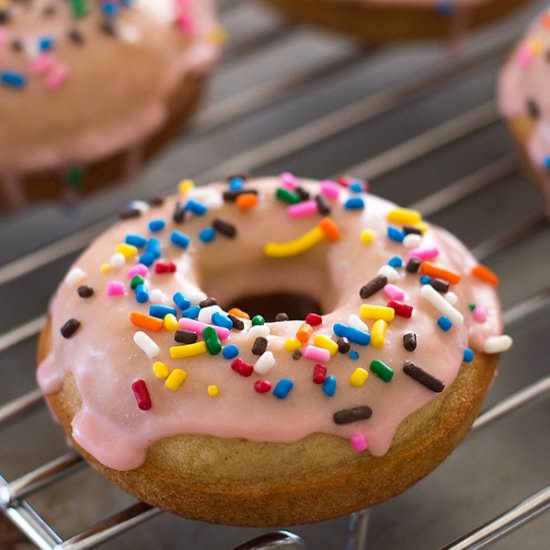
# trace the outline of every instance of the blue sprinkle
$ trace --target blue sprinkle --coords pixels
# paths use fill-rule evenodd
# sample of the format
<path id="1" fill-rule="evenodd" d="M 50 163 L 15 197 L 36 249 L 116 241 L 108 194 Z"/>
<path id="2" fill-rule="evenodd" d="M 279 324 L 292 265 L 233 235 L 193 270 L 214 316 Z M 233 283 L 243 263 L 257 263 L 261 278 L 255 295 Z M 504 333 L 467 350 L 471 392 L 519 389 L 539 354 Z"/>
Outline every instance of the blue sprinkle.
<path id="1" fill-rule="evenodd" d="M 430 283 L 431 281 L 431 277 L 427 275 L 424 275 L 420 277 L 420 282 L 422 285 L 426 285 Z"/>
<path id="2" fill-rule="evenodd" d="M 354 193 L 360 193 L 364 192 L 364 187 L 361 181 L 353 181 L 348 187 L 349 190 Z"/>
<path id="3" fill-rule="evenodd" d="M 354 360 L 354 361 L 359 359 L 360 358 L 360 354 L 355 350 L 351 350 L 348 354 L 349 359 Z"/>
<path id="4" fill-rule="evenodd" d="M 149 253 L 153 255 L 154 259 L 159 259 L 161 255 L 161 244 L 159 239 L 155 237 L 153 237 L 148 241 L 146 249 Z"/>
<path id="5" fill-rule="evenodd" d="M 233 323 L 229 317 L 224 313 L 218 311 L 218 312 L 213 313 L 211 317 L 212 323 L 218 326 L 226 328 L 230 330 L 233 328 Z"/>
<path id="6" fill-rule="evenodd" d="M 331 375 L 326 378 L 324 382 L 322 387 L 323 391 L 328 397 L 332 397 L 335 395 L 336 391 L 337 381 L 335 377 Z"/>
<path id="7" fill-rule="evenodd" d="M 550 155 L 546 155 L 543 162 L 543 167 L 548 169 L 549 167 L 550 169 Z"/>
<path id="8" fill-rule="evenodd" d="M 186 309 L 182 311 L 182 316 L 186 318 L 196 319 L 198 317 L 201 307 L 197 305 Z"/>
<path id="9" fill-rule="evenodd" d="M 46 36 L 39 38 L 38 44 L 38 48 L 42 51 L 50 51 L 53 47 L 55 42 L 53 37 L 49 36 Z"/>
<path id="10" fill-rule="evenodd" d="M 150 231 L 153 232 L 157 232 L 161 231 L 165 228 L 166 224 L 165 220 L 161 219 L 154 219 L 149 222 L 148 226 Z"/>
<path id="11" fill-rule="evenodd" d="M 229 344 L 223 348 L 222 353 L 225 359 L 231 360 L 238 356 L 240 352 L 239 347 L 234 344 Z"/>
<path id="12" fill-rule="evenodd" d="M 154 263 L 156 258 L 155 257 L 152 253 L 148 252 L 147 252 L 141 256 L 140 257 L 140 263 L 148 267 L 149 267 Z"/>
<path id="13" fill-rule="evenodd" d="M 13 71 L 0 71 L 0 82 L 7 86 L 15 88 L 22 88 L 27 84 L 27 80 L 26 76 L 20 73 Z"/>
<path id="14" fill-rule="evenodd" d="M 142 284 L 143 285 L 138 285 L 135 289 L 135 293 L 136 301 L 139 303 L 146 303 L 149 299 L 149 295 L 146 287 Z"/>
<path id="15" fill-rule="evenodd" d="M 202 216 L 207 213 L 208 209 L 206 206 L 199 202 L 192 199 L 189 199 L 185 205 L 185 209 L 189 211 L 198 216 Z"/>
<path id="16" fill-rule="evenodd" d="M 207 243 L 209 243 L 213 241 L 216 235 L 216 234 L 215 230 L 211 227 L 207 227 L 207 228 L 202 229 L 199 234 L 199 238 L 202 242 Z"/>
<path id="17" fill-rule="evenodd" d="M 185 234 L 179 231 L 175 230 L 170 235 L 170 241 L 175 245 L 185 249 L 190 245 L 191 238 Z"/>
<path id="18" fill-rule="evenodd" d="M 401 243 L 404 239 L 406 235 L 404 231 L 394 226 L 389 225 L 387 229 L 387 234 L 388 238 L 396 242 L 397 242 Z"/>
<path id="19" fill-rule="evenodd" d="M 361 210 L 365 208 L 365 202 L 363 198 L 364 197 L 351 197 L 346 200 L 344 204 L 344 208 L 348 210 Z"/>
<path id="20" fill-rule="evenodd" d="M 125 238 L 125 243 L 129 244 L 138 248 L 142 248 L 146 246 L 148 242 L 146 238 L 140 235 L 134 234 L 128 234 Z"/>
<path id="21" fill-rule="evenodd" d="M 441 0 L 436 3 L 435 8 L 435 9 L 438 13 L 442 15 L 447 16 L 451 15 L 455 13 L 456 8 L 453 2 L 451 1 Z"/>
<path id="22" fill-rule="evenodd" d="M 403 264 L 403 262 L 402 258 L 398 256 L 394 256 L 388 261 L 388 265 L 395 268 L 401 268 Z"/>
<path id="23" fill-rule="evenodd" d="M 178 292 L 173 295 L 172 299 L 176 306 L 182 311 L 187 309 L 191 306 L 191 302 L 180 292 Z"/>
<path id="24" fill-rule="evenodd" d="M 333 324 L 333 330 L 336 335 L 341 337 L 345 337 L 352 342 L 356 343 L 360 345 L 367 346 L 370 342 L 371 337 L 369 333 L 355 328 L 351 326 L 338 323 Z"/>
<path id="25" fill-rule="evenodd" d="M 448 317 L 444 316 L 440 316 L 437 322 L 437 323 L 440 328 L 445 332 L 447 332 L 451 329 L 453 325 L 451 321 Z"/>
<path id="26" fill-rule="evenodd" d="M 104 1 L 101 6 L 103 13 L 110 17 L 114 17 L 118 15 L 119 11 L 119 7 L 118 6 L 115 2 L 109 1 Z"/>
<path id="27" fill-rule="evenodd" d="M 165 316 L 169 314 L 177 315 L 177 310 L 173 307 L 162 305 L 154 304 L 149 307 L 149 315 L 157 318 L 164 319 Z"/>
<path id="28" fill-rule="evenodd" d="M 285 399 L 293 388 L 293 383 L 290 379 L 286 378 L 281 378 L 277 383 L 273 391 L 273 395 L 279 399 Z"/>
<path id="29" fill-rule="evenodd" d="M 463 360 L 464 362 L 469 363 L 473 361 L 474 357 L 474 353 L 472 349 L 467 347 L 464 349 Z"/>
<path id="30" fill-rule="evenodd" d="M 245 182 L 243 178 L 241 177 L 236 176 L 231 178 L 230 179 L 228 183 L 229 187 L 229 189 L 233 191 L 240 190 L 244 187 Z"/>

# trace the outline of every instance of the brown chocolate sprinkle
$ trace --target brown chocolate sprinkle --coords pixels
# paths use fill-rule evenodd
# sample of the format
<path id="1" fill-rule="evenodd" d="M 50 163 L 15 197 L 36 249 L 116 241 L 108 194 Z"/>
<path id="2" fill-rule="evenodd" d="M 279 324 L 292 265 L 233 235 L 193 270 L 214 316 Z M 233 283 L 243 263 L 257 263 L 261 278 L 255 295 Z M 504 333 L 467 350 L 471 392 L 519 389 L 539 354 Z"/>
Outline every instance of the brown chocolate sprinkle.
<path id="1" fill-rule="evenodd" d="M 422 231 L 416 227 L 409 225 L 405 224 L 402 228 L 406 235 L 411 234 L 422 235 Z"/>
<path id="2" fill-rule="evenodd" d="M 192 344 L 196 342 L 198 337 L 194 332 L 183 330 L 177 330 L 174 334 L 174 341 L 184 344 Z"/>
<path id="3" fill-rule="evenodd" d="M 406 350 L 411 352 L 415 350 L 417 346 L 417 337 L 415 333 L 414 332 L 410 332 L 403 335 L 403 345 Z"/>
<path id="4" fill-rule="evenodd" d="M 235 202 L 240 195 L 245 194 L 252 194 L 257 195 L 259 194 L 258 190 L 254 189 L 250 189 L 246 188 L 247 189 L 233 190 L 227 190 L 223 192 L 223 200 L 226 202 Z"/>
<path id="5" fill-rule="evenodd" d="M 316 195 L 315 198 L 315 202 L 316 202 L 319 213 L 325 216 L 329 215 L 331 213 L 331 209 L 325 198 L 321 195 Z"/>
<path id="6" fill-rule="evenodd" d="M 10 22 L 10 13 L 5 10 L 0 10 L 0 25 L 4 25 Z"/>
<path id="7" fill-rule="evenodd" d="M 11 49 L 16 52 L 21 52 L 23 49 L 23 44 L 21 40 L 19 39 L 14 39 L 11 43 Z"/>
<path id="8" fill-rule="evenodd" d="M 252 353 L 255 355 L 261 355 L 266 351 L 268 343 L 268 340 L 264 337 L 260 337 L 262 336 L 256 338 L 253 344 L 252 349 Z"/>
<path id="9" fill-rule="evenodd" d="M 302 352 L 300 349 L 296 349 L 293 353 L 292 355 L 292 359 L 296 361 L 300 359 L 302 356 Z"/>
<path id="10" fill-rule="evenodd" d="M 80 328 L 81 324 L 78 320 L 72 318 L 67 321 L 63 325 L 60 330 L 61 333 L 64 338 L 71 338 L 76 332 Z"/>
<path id="11" fill-rule="evenodd" d="M 84 44 L 85 40 L 83 34 L 77 29 L 71 29 L 68 33 L 67 35 L 70 41 L 74 44 L 79 46 Z"/>
<path id="12" fill-rule="evenodd" d="M 338 411 L 333 415 L 333 419 L 335 423 L 339 425 L 343 425 L 355 422 L 369 419 L 373 413 L 372 409 L 368 406 L 360 406 L 349 409 L 345 409 Z"/>
<path id="13" fill-rule="evenodd" d="M 351 346 L 349 340 L 345 337 L 339 337 L 337 340 L 338 350 L 340 353 L 345 354 L 349 352 L 351 348 Z"/>
<path id="14" fill-rule="evenodd" d="M 421 263 L 419 259 L 415 258 L 411 258 L 408 262 L 406 266 L 406 271 L 409 273 L 413 274 L 418 272 Z"/>
<path id="15" fill-rule="evenodd" d="M 538 119 L 540 116 L 540 109 L 538 104 L 535 99 L 531 98 L 527 98 L 527 110 L 530 117 L 534 119 Z"/>
<path id="16" fill-rule="evenodd" d="M 440 393 L 444 390 L 445 386 L 441 381 L 413 363 L 408 361 L 404 363 L 403 372 L 433 392 Z"/>
<path id="17" fill-rule="evenodd" d="M 237 231 L 236 227 L 232 224 L 223 220 L 219 219 L 215 219 L 213 222 L 212 227 L 219 233 L 231 239 L 236 237 Z"/>
<path id="18" fill-rule="evenodd" d="M 84 285 L 78 287 L 77 291 L 79 296 L 84 299 L 88 299 L 94 295 L 94 289 L 88 286 Z"/>
<path id="19" fill-rule="evenodd" d="M 388 281 L 387 277 L 383 275 L 378 275 L 361 288 L 359 292 L 361 298 L 366 299 L 370 297 L 380 290 L 384 288 Z"/>
<path id="20" fill-rule="evenodd" d="M 240 331 L 244 330 L 245 326 L 243 321 L 239 318 L 238 317 L 231 314 L 228 314 L 228 318 L 232 321 L 233 325 L 233 329 Z"/>
<path id="21" fill-rule="evenodd" d="M 446 281 L 442 279 L 437 278 L 430 280 L 430 285 L 437 291 L 443 294 L 447 293 L 448 292 L 450 287 L 449 282 Z"/>
<path id="22" fill-rule="evenodd" d="M 174 223 L 180 224 L 184 222 L 186 218 L 187 214 L 187 212 L 183 206 L 182 207 L 181 203 L 177 202 L 175 206 L 175 207 L 172 219 L 173 219 Z"/>
<path id="23" fill-rule="evenodd" d="M 199 307 L 204 308 L 212 306 L 219 304 L 218 303 L 216 299 L 212 297 L 208 297 L 200 302 L 198 303 Z"/>
<path id="24" fill-rule="evenodd" d="M 155 196 L 151 198 L 150 198 L 148 202 L 149 204 L 150 205 L 154 207 L 158 207 L 163 205 L 165 201 L 164 197 L 160 196 Z"/>
<path id="25" fill-rule="evenodd" d="M 304 201 L 309 200 L 311 196 L 309 192 L 301 186 L 297 186 L 294 190 L 294 191 L 298 196 L 300 199 L 300 201 Z"/>
<path id="26" fill-rule="evenodd" d="M 279 313 L 275 316 L 275 321 L 280 322 L 284 322 L 289 320 L 289 317 L 287 313 L 283 312 Z"/>
<path id="27" fill-rule="evenodd" d="M 130 219 L 139 218 L 142 214 L 140 210 L 138 209 L 132 209 L 132 208 L 122 212 L 119 214 L 119 218 L 123 220 Z"/>

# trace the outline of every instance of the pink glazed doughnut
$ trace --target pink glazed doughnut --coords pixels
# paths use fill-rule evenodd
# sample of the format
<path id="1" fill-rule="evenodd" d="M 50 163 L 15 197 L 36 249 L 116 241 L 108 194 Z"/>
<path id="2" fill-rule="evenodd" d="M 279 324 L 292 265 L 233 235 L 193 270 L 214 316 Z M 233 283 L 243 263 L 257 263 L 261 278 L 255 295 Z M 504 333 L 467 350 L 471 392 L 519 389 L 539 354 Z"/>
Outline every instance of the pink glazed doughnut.
<path id="1" fill-rule="evenodd" d="M 431 471 L 458 443 L 470 427 L 495 372 L 498 355 L 512 344 L 502 330 L 496 275 L 478 263 L 454 237 L 422 220 L 422 215 L 368 194 L 366 182 L 347 179 L 319 182 L 284 176 L 249 180 L 240 177 L 198 188 L 184 180 L 179 195 L 158 203 L 134 202 L 118 224 L 98 238 L 71 268 L 52 301 L 39 352 L 38 381 L 62 427 L 87 460 L 113 482 L 146 501 L 186 517 L 228 524 L 267 526 L 320 521 L 369 506 L 397 494 Z"/>

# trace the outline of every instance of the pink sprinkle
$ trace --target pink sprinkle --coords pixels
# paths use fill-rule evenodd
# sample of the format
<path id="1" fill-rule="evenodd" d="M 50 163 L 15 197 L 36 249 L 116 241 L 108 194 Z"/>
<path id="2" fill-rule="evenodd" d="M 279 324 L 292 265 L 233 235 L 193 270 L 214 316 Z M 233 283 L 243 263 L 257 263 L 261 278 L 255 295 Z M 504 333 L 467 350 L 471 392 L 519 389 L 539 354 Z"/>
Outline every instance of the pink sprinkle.
<path id="1" fill-rule="evenodd" d="M 123 283 L 118 281 L 111 281 L 108 283 L 107 290 L 107 295 L 112 297 L 125 295 L 125 287 Z"/>
<path id="2" fill-rule="evenodd" d="M 179 321 L 179 328 L 184 330 L 188 330 L 196 334 L 201 335 L 206 327 L 211 326 L 214 328 L 218 336 L 221 340 L 225 340 L 229 337 L 230 333 L 229 329 L 222 327 L 215 326 L 200 322 L 193 319 L 187 318 L 181 318 Z"/>
<path id="3" fill-rule="evenodd" d="M 355 451 L 360 452 L 366 451 L 368 447 L 368 443 L 366 439 L 363 435 L 359 433 L 356 433 L 351 436 L 351 443 Z"/>
<path id="4" fill-rule="evenodd" d="M 134 276 L 138 275 L 143 276 L 147 276 L 149 272 L 149 271 L 148 267 L 141 263 L 129 269 L 127 274 L 128 278 L 132 279 Z"/>
<path id="5" fill-rule="evenodd" d="M 476 321 L 480 323 L 484 323 L 486 320 L 488 315 L 488 311 L 487 308 L 481 305 L 477 305 L 475 309 L 473 311 L 473 316 Z"/>
<path id="6" fill-rule="evenodd" d="M 298 218 L 313 215 L 318 213 L 318 206 L 315 200 L 308 200 L 310 201 L 305 201 L 289 206 L 287 210 L 290 217 L 294 218 Z"/>
<path id="7" fill-rule="evenodd" d="M 297 183 L 296 179 L 294 175 L 288 172 L 285 172 L 280 175 L 280 180 L 282 185 L 287 189 L 292 190 L 296 189 L 297 185 Z"/>
<path id="8" fill-rule="evenodd" d="M 32 59 L 30 65 L 30 69 L 33 74 L 42 75 L 47 73 L 51 70 L 54 65 L 54 59 L 52 55 L 48 53 L 44 53 L 39 55 L 38 55 Z"/>
<path id="9" fill-rule="evenodd" d="M 520 65 L 525 68 L 529 66 L 532 62 L 534 58 L 533 54 L 527 46 L 523 46 L 518 49 L 517 54 L 517 59 Z"/>
<path id="10" fill-rule="evenodd" d="M 416 248 L 409 251 L 407 256 L 410 260 L 410 258 L 417 258 L 421 260 L 427 260 L 436 258 L 439 254 L 439 249 L 436 247 L 432 247 L 430 248 Z"/>
<path id="11" fill-rule="evenodd" d="M 61 87 L 67 78 L 69 73 L 68 67 L 64 64 L 58 63 L 51 69 L 46 79 L 45 84 L 48 90 L 55 90 Z"/>
<path id="12" fill-rule="evenodd" d="M 303 353 L 303 357 L 304 357 L 318 363 L 327 363 L 330 359 L 330 354 L 329 350 L 315 346 L 309 345 L 305 347 Z"/>
<path id="13" fill-rule="evenodd" d="M 336 182 L 329 180 L 325 180 L 320 183 L 320 190 L 322 194 L 328 198 L 333 199 L 337 199 L 339 196 L 341 188 Z"/>
<path id="14" fill-rule="evenodd" d="M 189 1 L 187 0 L 177 0 L 177 22 L 180 29 L 184 34 L 193 34 L 193 22 L 189 14 L 190 10 Z"/>
<path id="15" fill-rule="evenodd" d="M 405 297 L 405 293 L 398 287 L 392 284 L 388 284 L 384 287 L 383 291 L 386 296 L 392 300 L 396 300 L 400 301 L 404 299 Z"/>

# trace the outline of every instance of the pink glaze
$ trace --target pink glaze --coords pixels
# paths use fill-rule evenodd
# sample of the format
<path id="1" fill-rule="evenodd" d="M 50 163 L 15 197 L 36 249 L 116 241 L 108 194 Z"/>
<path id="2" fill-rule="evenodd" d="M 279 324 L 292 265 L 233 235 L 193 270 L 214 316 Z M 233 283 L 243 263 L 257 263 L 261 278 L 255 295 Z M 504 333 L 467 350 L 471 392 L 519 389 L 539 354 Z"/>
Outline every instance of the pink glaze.
<path id="1" fill-rule="evenodd" d="M 310 216 L 318 214 L 318 207 L 316 201 L 312 200 L 304 201 L 294 205 L 289 206 L 287 210 L 290 217 L 295 218 Z"/>
<path id="2" fill-rule="evenodd" d="M 367 447 L 373 456 L 385 455 L 402 421 L 437 396 L 402 372 L 402 362 L 410 359 L 449 386 L 458 374 L 466 345 L 481 351 L 487 338 L 501 333 L 500 307 L 494 288 L 469 274 L 477 262 L 459 241 L 443 230 L 432 225 L 423 238 L 427 248 L 437 247 L 441 264 L 463 275 L 461 283 L 452 287 L 458 299 L 455 307 L 465 316 L 463 324 L 446 333 L 436 328 L 437 312 L 420 294 L 419 276 L 399 270 L 395 284 L 407 294 L 408 302 L 415 307 L 412 319 L 397 317 L 387 327 L 384 348 L 354 346 L 361 356 L 352 364 L 346 354 L 327 357 L 326 368 L 337 380 L 337 392 L 330 398 L 312 380 L 315 363 L 302 359 L 295 361 L 283 345 L 287 339 L 293 339 L 303 320 L 268 323 L 268 348 L 276 362 L 266 375 L 240 376 L 222 354 L 213 356 L 207 353 L 187 359 L 170 359 L 169 351 L 175 336 L 166 329 L 153 334 L 161 352 L 152 360 L 133 342 L 135 329 L 128 320 L 131 311 L 148 312 L 148 304 L 138 304 L 128 284 L 127 297 L 112 299 L 104 295 L 110 278 L 99 270 L 129 233 L 149 237 L 148 220 L 161 217 L 167 221 L 162 259 L 175 262 L 179 268 L 174 274 L 157 276 L 152 269 L 146 277 L 146 286 L 159 288 L 167 297 L 179 291 L 188 296 L 206 293 L 217 298 L 220 304 L 231 304 L 236 298 L 259 293 L 287 292 L 304 293 L 317 298 L 324 310 L 323 324 L 314 328 L 314 334 L 334 338 L 332 328 L 335 322 L 346 323 L 350 315 L 357 314 L 362 303 L 358 290 L 374 277 L 391 256 L 405 254 L 403 244 L 379 237 L 367 248 L 357 236 L 368 226 L 379 235 L 386 235 L 387 215 L 394 205 L 372 195 L 367 210 L 351 214 L 338 204 L 330 215 L 341 231 L 341 239 L 334 243 L 324 241 L 300 257 L 280 259 L 266 258 L 262 252 L 267 241 L 290 242 L 310 230 L 315 223 L 310 217 L 290 220 L 274 196 L 281 180 L 272 178 L 248 181 L 247 186 L 260 190 L 258 207 L 243 214 L 232 202 L 213 209 L 202 218 L 186 221 L 185 230 L 193 239 L 186 252 L 169 243 L 175 197 L 138 218 L 122 221 L 98 238 L 75 264 L 87 274 L 82 282 L 95 290 L 93 298 L 80 299 L 75 287 L 63 282 L 50 304 L 51 352 L 38 368 L 38 382 L 46 395 L 61 389 L 64 378 L 72 374 L 83 404 L 72 423 L 74 439 L 102 463 L 117 470 L 130 470 L 143 464 L 151 443 L 178 434 L 200 434 L 289 444 L 318 431 L 348 439 L 360 451 Z M 352 367 L 368 368 L 375 357 L 392 366 L 396 374 L 389 384 L 372 375 L 360 389 L 349 384 Z M 219 239 L 205 246 L 197 237 L 201 229 L 215 217 L 236 225 L 238 234 L 234 240 Z M 178 391 L 170 391 L 151 372 L 154 360 L 165 362 L 170 369 L 183 368 L 189 375 Z M 255 338 L 247 320 L 243 331 L 231 331 L 224 344 L 236 344 L 240 350 L 239 358 L 252 366 L 258 359 L 251 351 Z M 345 425 L 334 424 L 335 411 L 366 405 L 374 410 L 371 419 Z M 283 401 L 268 393 L 258 393 L 253 385 L 262 378 L 274 387 L 283 376 L 292 379 L 295 388 Z M 139 410 L 131 386 L 136 380 L 145 381 L 153 404 L 149 411 Z M 469 313 L 468 303 L 484 303 L 488 312 L 486 323 L 478 324 Z M 60 335 L 60 327 L 71 317 L 82 322 L 79 331 L 69 340 Z M 403 333 L 417 332 L 419 345 L 413 353 L 403 350 Z M 365 302 L 374 305 L 386 305 L 387 299 L 381 290 Z M 318 183 L 300 179 L 299 184 L 313 194 L 320 192 Z M 206 388 L 215 383 L 221 390 L 216 400 L 209 397 Z M 227 189 L 225 184 L 211 185 L 212 194 Z"/>

